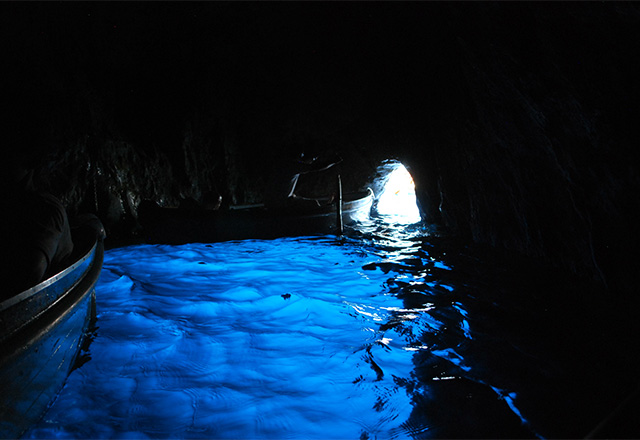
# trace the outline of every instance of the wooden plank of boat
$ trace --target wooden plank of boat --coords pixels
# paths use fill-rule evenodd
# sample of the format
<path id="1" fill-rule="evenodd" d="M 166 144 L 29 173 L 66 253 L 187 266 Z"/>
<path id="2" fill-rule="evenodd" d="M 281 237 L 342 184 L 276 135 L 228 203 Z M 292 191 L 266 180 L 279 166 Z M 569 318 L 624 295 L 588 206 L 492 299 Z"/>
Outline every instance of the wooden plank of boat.
<path id="1" fill-rule="evenodd" d="M 95 287 L 101 270 L 103 258 L 103 243 L 99 237 L 84 245 L 76 244 L 80 251 L 77 260 L 64 270 L 33 287 L 0 303 L 0 438 L 18 438 L 29 426 L 38 421 L 62 387 L 74 364 L 90 324 L 95 317 Z"/>
<path id="2" fill-rule="evenodd" d="M 336 206 L 327 200 L 325 205 L 317 208 L 302 211 L 294 208 L 281 210 L 277 212 L 267 209 L 262 205 L 254 205 L 222 211 L 212 211 L 192 209 L 164 208 L 147 204 L 139 210 L 140 219 L 148 242 L 157 243 L 179 244 L 190 242 L 212 242 L 242 239 L 266 239 L 284 237 L 331 234 L 337 233 Z M 368 215 L 373 201 L 373 192 L 369 189 L 358 193 L 345 194 L 342 206 L 342 219 L 344 225 L 352 225 L 363 213 Z"/>

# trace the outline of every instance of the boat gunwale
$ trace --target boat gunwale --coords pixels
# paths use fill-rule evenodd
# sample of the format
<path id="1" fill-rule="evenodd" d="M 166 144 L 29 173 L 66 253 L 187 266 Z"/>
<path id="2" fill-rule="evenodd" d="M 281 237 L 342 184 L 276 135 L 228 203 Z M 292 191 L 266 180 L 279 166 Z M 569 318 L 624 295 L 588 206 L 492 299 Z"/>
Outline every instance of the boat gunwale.
<path id="1" fill-rule="evenodd" d="M 162 207 L 152 202 L 139 211 L 140 220 L 148 243 L 177 244 L 196 242 L 216 242 L 249 239 L 268 239 L 295 236 L 310 236 L 331 234 L 335 233 L 339 208 L 336 203 L 329 204 L 315 208 L 300 209 L 293 206 L 276 209 L 267 209 L 263 206 L 242 209 L 214 210 Z M 358 221 L 361 212 L 369 214 L 376 195 L 370 187 L 364 190 L 349 193 L 349 198 L 342 203 L 342 220 L 344 225 L 350 225 Z"/>
<path id="2" fill-rule="evenodd" d="M 3 433 L 12 434 L 7 438 L 19 438 L 30 425 L 40 419 L 55 397 L 50 397 L 48 402 L 39 401 L 45 391 L 51 396 L 57 395 L 69 374 L 76 366 L 77 359 L 81 349 L 96 318 L 96 308 L 95 286 L 100 276 L 104 255 L 104 244 L 101 237 L 93 241 L 91 248 L 77 262 L 83 264 L 90 258 L 88 265 L 76 282 L 42 310 L 34 319 L 30 320 L 4 340 L 0 346 L 0 370 L 11 373 L 11 365 L 35 355 L 37 359 L 33 367 L 37 369 L 37 374 L 28 377 L 28 385 L 22 390 L 30 404 L 26 412 L 15 407 L 18 401 L 10 395 L 4 394 L 2 405 L 8 412 L 3 412 Z M 45 390 L 40 388 L 34 380 L 42 374 L 55 381 L 50 383 Z M 62 347 L 61 336 L 70 340 L 72 345 L 67 344 L 63 351 L 58 352 Z M 59 376 L 53 377 L 51 371 L 62 371 L 64 375 L 63 380 L 59 380 Z M 63 327 L 69 325 L 72 319 L 76 320 L 72 329 Z M 75 316 L 78 312 L 82 321 L 80 327 Z M 62 328 L 64 333 L 53 334 L 57 328 Z M 70 330 L 82 332 L 70 337 Z M 49 344 L 48 350 L 42 350 L 44 344 Z M 57 338 L 52 347 L 50 342 Z"/>
<path id="3" fill-rule="evenodd" d="M 98 244 L 98 240 L 96 240 L 91 248 L 80 258 L 71 265 L 34 286 L 15 295 L 7 299 L 0 303 L 0 312 L 3 312 L 13 306 L 32 297 L 46 288 L 50 286 L 75 270 L 94 254 Z M 83 278 L 80 276 L 78 282 Z M 73 289 L 72 285 L 69 290 Z"/>
<path id="4" fill-rule="evenodd" d="M 285 217 L 287 218 L 292 217 L 305 218 L 335 214 L 335 202 L 312 209 L 301 209 L 294 207 L 287 207 L 279 211 L 268 210 L 264 204 L 232 205 L 226 210 L 187 209 L 175 207 L 165 207 L 157 206 L 153 208 L 157 212 L 161 212 L 175 214 L 179 214 L 183 216 L 206 217 L 212 217 L 260 215 L 266 217 L 272 218 Z M 343 212 L 347 212 L 359 209 L 373 200 L 374 192 L 370 187 L 365 190 L 348 194 L 353 196 L 357 195 L 361 197 L 343 201 Z M 320 200 L 329 200 L 329 198 L 321 198 Z"/>
<path id="5" fill-rule="evenodd" d="M 104 247 L 102 239 L 96 239 L 92 247 L 78 262 L 84 262 L 88 257 L 92 257 L 90 264 L 76 282 L 29 320 L 9 334 L 2 341 L 0 352 L 0 366 L 4 365 L 21 352 L 37 342 L 62 320 L 93 290 L 101 273 Z"/>

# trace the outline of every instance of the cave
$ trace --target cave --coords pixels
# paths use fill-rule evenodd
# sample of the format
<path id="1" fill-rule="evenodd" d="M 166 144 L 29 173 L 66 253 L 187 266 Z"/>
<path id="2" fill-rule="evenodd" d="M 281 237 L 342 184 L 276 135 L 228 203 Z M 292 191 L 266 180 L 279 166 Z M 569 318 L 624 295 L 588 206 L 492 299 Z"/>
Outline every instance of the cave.
<path id="1" fill-rule="evenodd" d="M 201 200 L 208 191 L 219 193 L 225 206 L 263 203 L 267 174 L 281 153 L 297 148 L 340 154 L 343 160 L 337 167 L 345 192 L 370 188 L 379 196 L 391 170 L 402 166 L 410 177 L 416 204 L 405 223 L 421 222 L 435 240 L 451 240 L 476 252 L 543 266 L 573 286 L 586 286 L 583 298 L 568 288 L 566 301 L 589 306 L 596 299 L 630 311 L 637 306 L 639 191 L 637 116 L 640 112 L 639 68 L 634 59 L 640 48 L 640 7 L 633 3 L 587 2 L 583 3 L 245 2 L 65 2 L 47 3 L 13 2 L 0 4 L 3 70 L 3 103 L 2 138 L 6 149 L 37 163 L 36 184 L 60 198 L 70 214 L 90 212 L 99 216 L 107 231 L 106 245 L 113 248 L 145 240 L 137 209 L 145 199 L 170 208 L 186 199 Z M 310 196 L 323 196 L 332 179 L 302 177 L 298 188 Z M 632 335 L 628 348 L 636 351 L 637 335 Z"/>
<path id="2" fill-rule="evenodd" d="M 538 258 L 611 287 L 612 294 L 635 289 L 625 259 L 635 247 L 635 201 L 637 153 L 634 147 L 635 71 L 627 56 L 638 46 L 634 28 L 637 11 L 633 5 L 381 5 L 192 5 L 46 5 L 36 11 L 30 5 L 2 5 L 5 46 L 5 105 L 10 109 L 4 127 L 8 147 L 39 158 L 40 180 L 64 201 L 69 211 L 97 211 L 114 240 L 136 235 L 138 204 L 148 198 L 170 207 L 184 198 L 200 199 L 210 189 L 221 193 L 225 204 L 259 203 L 267 167 L 281 151 L 292 145 L 341 153 L 344 190 L 355 190 L 374 183 L 377 167 L 388 158 L 405 164 L 413 177 L 422 218 L 465 240 Z M 326 181 L 311 187 L 300 184 L 310 195 L 323 191 Z M 336 25 L 333 13 L 343 18 Z"/>

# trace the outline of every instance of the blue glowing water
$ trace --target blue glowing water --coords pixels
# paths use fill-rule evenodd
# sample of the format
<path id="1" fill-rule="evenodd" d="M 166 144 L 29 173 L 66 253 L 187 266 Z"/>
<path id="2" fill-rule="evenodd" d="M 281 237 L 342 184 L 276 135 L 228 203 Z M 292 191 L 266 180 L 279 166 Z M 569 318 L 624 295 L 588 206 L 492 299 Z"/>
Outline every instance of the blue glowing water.
<path id="1" fill-rule="evenodd" d="M 541 316 L 522 304 L 511 302 L 512 295 L 479 294 L 483 279 L 464 277 L 444 252 L 437 252 L 419 236 L 418 226 L 403 236 L 378 233 L 343 239 L 333 237 L 243 241 L 175 246 L 139 245 L 107 250 L 97 293 L 98 326 L 83 365 L 71 373 L 65 387 L 41 422 L 25 434 L 25 438 L 193 438 L 226 439 L 318 438 L 341 439 L 475 437 L 536 437 L 540 429 L 553 433 L 564 433 L 539 414 L 550 399 L 545 387 L 569 386 L 564 372 L 553 359 L 540 355 L 540 344 L 527 325 Z"/>
<path id="2" fill-rule="evenodd" d="M 339 438 L 358 438 L 364 431 L 392 436 L 412 409 L 409 396 L 395 385 L 393 377 L 408 377 L 412 371 L 411 353 L 400 335 L 379 331 L 379 324 L 388 321 L 393 314 L 410 316 L 399 299 L 384 290 L 385 273 L 361 269 L 370 257 L 353 246 L 337 246 L 334 238 L 228 242 L 209 245 L 199 244 L 179 246 L 134 246 L 107 251 L 97 294 L 98 332 L 91 346 L 91 360 L 70 376 L 65 389 L 40 425 L 30 435 L 94 438 L 130 437 L 273 438 L 327 437 L 327 431 Z M 389 401 L 385 408 L 371 410 L 372 402 Z M 373 360 L 385 373 L 380 377 L 372 368 Z"/>

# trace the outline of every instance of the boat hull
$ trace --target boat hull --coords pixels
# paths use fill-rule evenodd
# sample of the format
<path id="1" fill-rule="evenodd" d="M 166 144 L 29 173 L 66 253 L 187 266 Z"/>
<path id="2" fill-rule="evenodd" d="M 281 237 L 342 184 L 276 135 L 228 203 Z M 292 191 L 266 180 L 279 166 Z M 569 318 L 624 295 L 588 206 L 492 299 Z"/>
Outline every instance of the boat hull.
<path id="1" fill-rule="evenodd" d="M 62 387 L 76 360 L 95 315 L 95 288 L 102 265 L 103 253 L 102 240 L 98 241 L 71 266 L 64 271 L 11 299 L 0 303 L 0 330 L 2 334 L 0 349 L 0 438 L 17 438 L 33 424 L 39 420 Z"/>
<path id="2" fill-rule="evenodd" d="M 231 209 L 227 211 L 213 211 L 170 208 L 161 208 L 157 206 L 146 206 L 139 210 L 140 216 L 146 239 L 149 243 L 180 244 L 194 242 L 215 242 L 245 239 L 268 239 L 286 237 L 334 234 L 339 234 L 338 214 L 335 204 L 307 211 L 294 210 L 270 211 L 261 206 L 242 209 Z M 341 222 L 346 226 L 355 223 L 360 216 L 368 216 L 373 200 L 373 194 L 371 190 L 347 196 L 342 205 Z"/>

